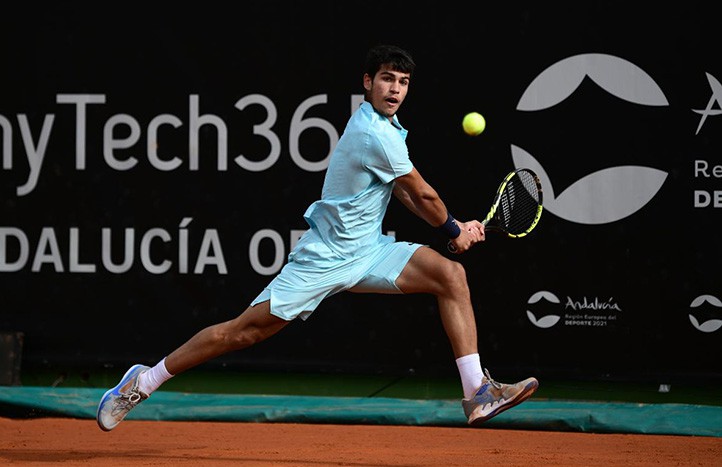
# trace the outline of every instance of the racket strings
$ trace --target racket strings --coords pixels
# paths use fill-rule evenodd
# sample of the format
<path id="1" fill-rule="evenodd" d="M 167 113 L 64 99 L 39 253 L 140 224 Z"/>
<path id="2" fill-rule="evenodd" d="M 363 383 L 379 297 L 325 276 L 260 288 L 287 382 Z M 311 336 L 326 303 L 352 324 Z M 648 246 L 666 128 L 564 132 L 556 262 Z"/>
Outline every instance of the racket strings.
<path id="1" fill-rule="evenodd" d="M 501 210 L 500 220 L 504 228 L 511 234 L 517 235 L 523 233 L 532 226 L 537 215 L 540 203 L 540 193 L 536 181 L 532 175 L 526 172 L 519 172 L 516 176 L 512 177 L 508 182 L 502 193 L 499 206 Z"/>

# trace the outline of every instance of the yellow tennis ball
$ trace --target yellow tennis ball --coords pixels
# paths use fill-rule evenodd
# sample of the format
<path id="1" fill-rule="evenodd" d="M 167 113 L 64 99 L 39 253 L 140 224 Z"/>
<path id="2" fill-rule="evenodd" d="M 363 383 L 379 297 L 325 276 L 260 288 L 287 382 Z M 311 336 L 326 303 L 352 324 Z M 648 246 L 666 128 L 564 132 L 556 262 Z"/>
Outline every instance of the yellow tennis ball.
<path id="1" fill-rule="evenodd" d="M 485 128 L 486 124 L 485 118 L 481 114 L 477 112 L 473 112 L 466 114 L 462 121 L 462 125 L 465 132 L 466 133 L 471 136 L 477 136 L 483 132 Z"/>

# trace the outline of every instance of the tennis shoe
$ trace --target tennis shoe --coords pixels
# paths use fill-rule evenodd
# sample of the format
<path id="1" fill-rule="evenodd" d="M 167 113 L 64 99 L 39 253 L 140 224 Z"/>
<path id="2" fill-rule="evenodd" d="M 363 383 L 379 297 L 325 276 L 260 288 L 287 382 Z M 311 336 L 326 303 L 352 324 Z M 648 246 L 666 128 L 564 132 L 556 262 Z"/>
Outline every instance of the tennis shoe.
<path id="1" fill-rule="evenodd" d="M 149 396 L 138 389 L 139 375 L 151 368 L 138 364 L 131 367 L 116 386 L 105 392 L 98 406 L 96 416 L 97 422 L 100 428 L 105 431 L 109 431 L 113 429 L 125 418 L 127 414 L 141 402 L 149 397 Z"/>
<path id="2" fill-rule="evenodd" d="M 484 372 L 486 376 L 481 386 L 472 399 L 462 399 L 462 405 L 469 425 L 476 426 L 513 407 L 521 403 L 527 399 L 535 392 L 538 387 L 538 381 L 532 377 L 513 384 L 507 384 L 496 382 L 490 377 L 489 373 L 485 368 Z"/>

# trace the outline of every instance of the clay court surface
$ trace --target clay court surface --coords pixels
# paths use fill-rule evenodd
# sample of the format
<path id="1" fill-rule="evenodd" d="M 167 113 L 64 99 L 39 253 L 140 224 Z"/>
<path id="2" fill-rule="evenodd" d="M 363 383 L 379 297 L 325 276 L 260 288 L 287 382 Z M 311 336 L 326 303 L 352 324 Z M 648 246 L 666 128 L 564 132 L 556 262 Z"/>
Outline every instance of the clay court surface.
<path id="1" fill-rule="evenodd" d="M 94 421 L 64 418 L 14 419 L 0 418 L 0 465 L 148 466 L 170 465 L 217 466 L 243 465 L 248 466 L 315 466 L 334 465 L 357 466 L 471 466 L 475 465 L 634 466 L 722 466 L 722 438 L 689 436 L 608 434 L 443 427 L 263 423 L 126 421 L 112 432 L 102 432 Z"/>

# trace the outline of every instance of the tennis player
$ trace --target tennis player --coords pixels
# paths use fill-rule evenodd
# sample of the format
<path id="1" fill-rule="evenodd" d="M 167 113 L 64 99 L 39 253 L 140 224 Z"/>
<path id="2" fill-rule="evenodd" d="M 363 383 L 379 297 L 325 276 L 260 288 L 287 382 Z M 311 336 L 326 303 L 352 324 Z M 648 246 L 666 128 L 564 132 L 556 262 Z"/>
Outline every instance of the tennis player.
<path id="1" fill-rule="evenodd" d="M 368 50 L 363 77 L 365 100 L 353 114 L 331 156 L 320 199 L 307 208 L 304 217 L 310 227 L 290 253 L 286 265 L 238 317 L 203 329 L 152 367 L 138 364 L 129 369 L 118 384 L 102 396 L 97 411 L 97 422 L 102 430 L 109 431 L 115 428 L 129 412 L 172 377 L 223 354 L 249 347 L 274 335 L 295 318 L 307 319 L 325 298 L 341 292 L 414 294 L 427 293 L 436 296 L 441 319 L 454 353 L 463 391 L 462 407 L 470 425 L 477 425 L 528 399 L 538 387 L 537 379 L 529 378 L 515 384 L 499 384 L 482 368 L 477 346 L 477 329 L 464 267 L 425 245 L 400 241 L 382 234 L 382 223 L 392 194 L 411 211 L 447 237 L 458 254 L 485 240 L 484 226 L 477 220 L 462 222 L 455 220 L 438 194 L 424 179 L 411 162 L 406 143 L 407 130 L 400 124 L 397 113 L 407 95 L 416 64 L 408 52 L 395 46 L 381 45 Z"/>

